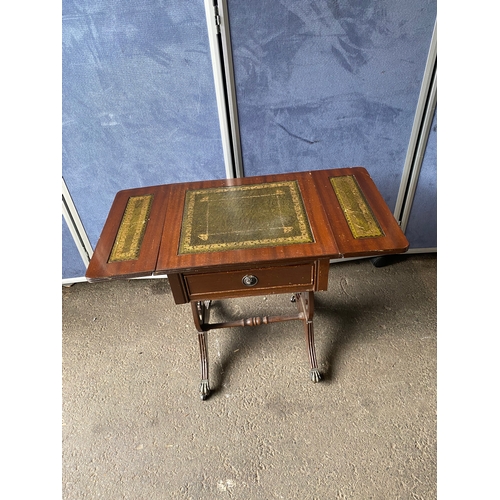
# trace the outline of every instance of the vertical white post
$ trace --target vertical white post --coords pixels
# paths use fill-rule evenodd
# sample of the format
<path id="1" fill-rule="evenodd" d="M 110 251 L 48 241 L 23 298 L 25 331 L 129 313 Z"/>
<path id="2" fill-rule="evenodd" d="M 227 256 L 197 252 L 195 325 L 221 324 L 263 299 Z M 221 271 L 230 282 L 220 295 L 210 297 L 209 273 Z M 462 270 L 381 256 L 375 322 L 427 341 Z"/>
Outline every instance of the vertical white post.
<path id="1" fill-rule="evenodd" d="M 437 100 L 437 78 L 435 69 L 437 58 L 437 20 L 434 28 L 418 101 L 401 181 L 394 213 L 395 218 L 399 221 L 404 233 L 407 225 L 422 163 L 424 153 L 432 122 Z"/>
<path id="2" fill-rule="evenodd" d="M 86 267 L 88 267 L 91 258 L 93 254 L 93 250 L 83 225 L 77 211 L 63 177 L 62 182 L 62 213 L 81 257 Z"/>
<path id="3" fill-rule="evenodd" d="M 237 177 L 243 177 L 244 174 L 241 147 L 236 92 L 233 63 L 232 48 L 230 34 L 229 17 L 227 4 L 227 0 L 218 0 L 219 8 L 221 39 L 225 76 L 226 95 L 231 131 L 231 135 L 233 150 L 234 169 Z"/>
<path id="4" fill-rule="evenodd" d="M 222 59 L 219 51 L 218 36 L 218 27 L 215 20 L 215 12 L 213 0 L 204 0 L 206 17 L 214 80 L 217 105 L 222 144 L 226 174 L 228 178 L 234 177 L 234 172 L 231 148 L 231 140 L 227 115 L 226 103 L 224 85 L 224 76 L 222 70 Z"/>

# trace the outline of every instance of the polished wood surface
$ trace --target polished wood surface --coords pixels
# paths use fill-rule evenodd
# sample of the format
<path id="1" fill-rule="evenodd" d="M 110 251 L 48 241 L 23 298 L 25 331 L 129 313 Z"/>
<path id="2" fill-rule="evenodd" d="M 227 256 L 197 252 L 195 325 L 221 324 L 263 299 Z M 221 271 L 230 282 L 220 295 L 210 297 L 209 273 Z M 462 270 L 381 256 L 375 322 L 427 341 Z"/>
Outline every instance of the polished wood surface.
<path id="1" fill-rule="evenodd" d="M 346 257 L 379 255 L 405 252 L 408 247 L 408 242 L 368 173 L 363 167 L 346 168 L 242 178 L 181 183 L 124 190 L 117 194 L 86 274 L 89 281 L 140 276 L 159 275 L 244 268 L 250 263 L 254 266 L 283 265 L 305 260 L 312 262 L 321 259 L 335 259 Z M 179 254 L 179 249 L 186 193 L 190 190 L 269 183 L 281 181 L 297 181 L 315 242 L 186 254 Z M 107 262 L 121 222 L 127 201 L 131 197 L 145 194 L 154 194 L 150 216 L 138 259 L 121 262 Z M 383 231 L 383 236 L 372 238 L 355 238 L 351 232 L 344 213 L 331 185 L 330 177 L 346 175 L 354 176 L 372 212 Z"/>
<path id="2" fill-rule="evenodd" d="M 341 256 L 331 232 L 326 214 L 320 206 L 315 186 L 310 171 L 289 174 L 271 175 L 236 179 L 177 184 L 171 185 L 168 194 L 167 210 L 168 216 L 165 221 L 157 267 L 155 274 L 166 274 L 206 268 L 223 267 L 233 267 L 239 265 L 281 262 L 292 261 L 298 258 L 309 258 L 313 260 L 320 257 L 337 258 Z M 236 186 L 283 181 L 297 180 L 314 238 L 315 242 L 242 249 L 214 252 L 179 255 L 178 251 L 186 190 L 191 189 L 213 188 L 225 186 Z"/>
<path id="3" fill-rule="evenodd" d="M 159 252 L 165 216 L 167 185 L 137 188 L 118 192 L 115 198 L 98 242 L 86 272 L 86 276 L 89 281 L 97 281 L 109 279 L 115 279 L 146 276 L 151 276 L 156 270 L 157 257 Z M 138 259 L 119 262 L 108 262 L 122 219 L 128 201 L 131 196 L 150 195 L 154 196 L 148 221 Z"/>
<path id="4" fill-rule="evenodd" d="M 361 167 L 339 169 L 312 172 L 317 187 L 318 201 L 324 208 L 331 228 L 332 234 L 335 238 L 340 254 L 344 257 L 374 256 L 387 254 L 402 253 L 408 249 L 409 244 L 398 224 L 367 171 Z M 385 236 L 370 238 L 354 238 L 349 227 L 345 216 L 338 200 L 332 190 L 330 178 L 344 175 L 354 175 L 371 209 L 383 231 Z"/>

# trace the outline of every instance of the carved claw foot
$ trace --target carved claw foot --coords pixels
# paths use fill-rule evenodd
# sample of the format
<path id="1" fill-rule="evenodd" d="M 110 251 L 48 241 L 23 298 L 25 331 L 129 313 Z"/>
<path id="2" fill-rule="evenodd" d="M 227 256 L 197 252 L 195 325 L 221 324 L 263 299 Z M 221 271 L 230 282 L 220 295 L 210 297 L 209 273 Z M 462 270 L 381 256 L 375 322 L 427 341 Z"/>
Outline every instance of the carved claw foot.
<path id="1" fill-rule="evenodd" d="M 319 382 L 321 379 L 321 375 L 318 369 L 311 369 L 310 374 L 310 379 L 315 383 Z"/>
<path id="2" fill-rule="evenodd" d="M 202 380 L 200 386 L 200 394 L 201 400 L 206 400 L 210 394 L 209 380 Z"/>

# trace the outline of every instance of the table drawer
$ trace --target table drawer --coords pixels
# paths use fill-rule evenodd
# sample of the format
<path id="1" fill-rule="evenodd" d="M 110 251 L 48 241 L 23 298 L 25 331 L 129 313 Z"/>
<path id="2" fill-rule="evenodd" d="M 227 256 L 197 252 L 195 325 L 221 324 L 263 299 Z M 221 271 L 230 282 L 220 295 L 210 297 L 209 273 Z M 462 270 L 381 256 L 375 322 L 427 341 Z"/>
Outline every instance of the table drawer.
<path id="1" fill-rule="evenodd" d="M 286 266 L 281 266 L 224 272 L 200 273 L 184 275 L 187 290 L 190 300 L 254 295 L 262 293 L 283 293 L 297 291 L 314 290 L 315 262 L 310 263 Z"/>

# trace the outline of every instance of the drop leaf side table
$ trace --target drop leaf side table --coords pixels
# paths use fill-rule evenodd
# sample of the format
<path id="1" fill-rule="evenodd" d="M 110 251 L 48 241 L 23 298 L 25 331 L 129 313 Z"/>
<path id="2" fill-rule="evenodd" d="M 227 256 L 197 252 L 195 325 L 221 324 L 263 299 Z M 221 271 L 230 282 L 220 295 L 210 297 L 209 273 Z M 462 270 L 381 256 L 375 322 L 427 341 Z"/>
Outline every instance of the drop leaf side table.
<path id="1" fill-rule="evenodd" d="M 86 273 L 87 279 L 92 282 L 150 276 L 168 276 L 175 304 L 190 303 L 199 341 L 201 370 L 200 397 L 205 400 L 210 394 L 207 348 L 207 332 L 212 329 L 261 325 L 282 321 L 299 320 L 303 322 L 310 364 L 310 378 L 314 383 L 321 379 L 316 358 L 313 327 L 314 292 L 327 290 L 330 259 L 403 253 L 408 249 L 408 242 L 367 171 L 362 166 L 241 178 L 180 183 L 123 190 L 117 193 Z M 211 300 L 281 293 L 291 294 L 298 311 L 292 315 L 255 317 L 220 323 L 210 323 L 209 312 Z"/>

